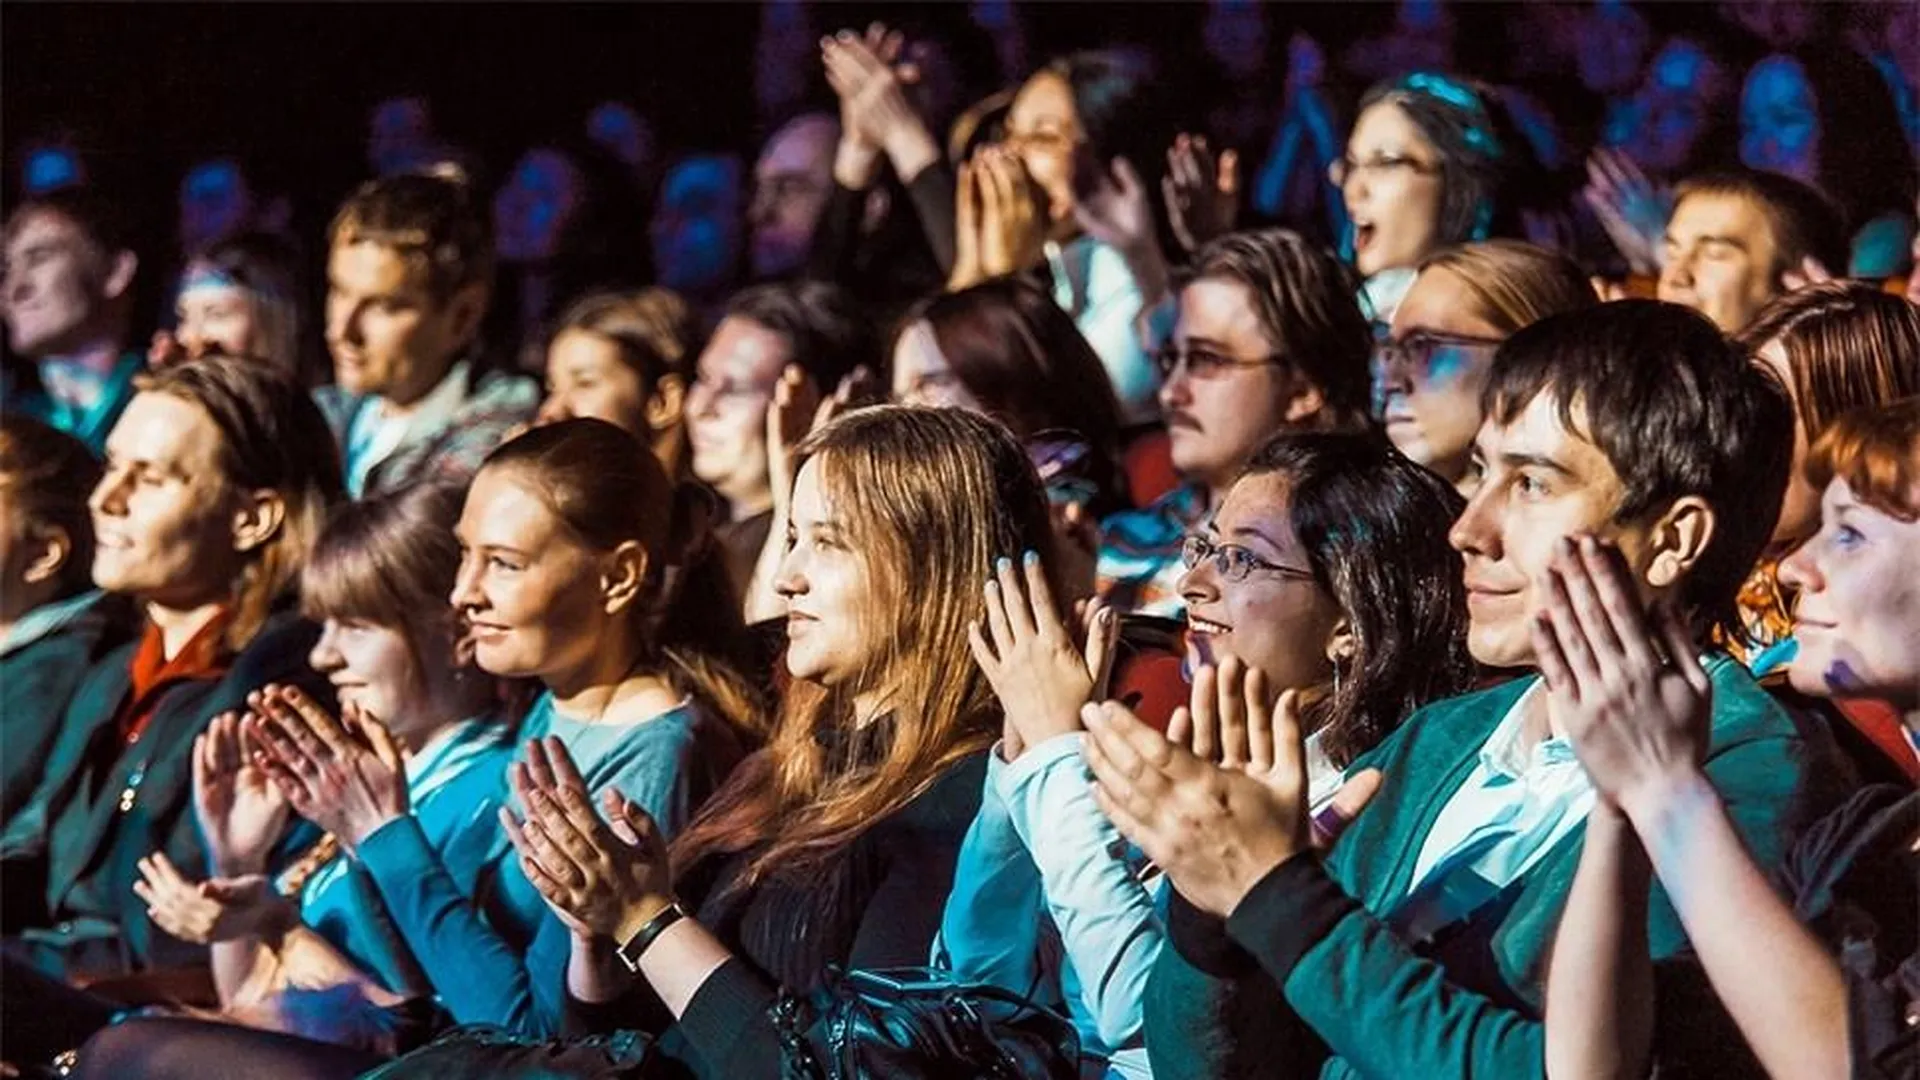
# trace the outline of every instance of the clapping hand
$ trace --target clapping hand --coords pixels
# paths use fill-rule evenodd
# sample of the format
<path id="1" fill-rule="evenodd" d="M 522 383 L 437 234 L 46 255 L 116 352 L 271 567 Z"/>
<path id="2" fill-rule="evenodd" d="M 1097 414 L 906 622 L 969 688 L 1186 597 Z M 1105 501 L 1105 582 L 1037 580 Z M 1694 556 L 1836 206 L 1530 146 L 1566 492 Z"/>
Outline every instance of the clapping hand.
<path id="1" fill-rule="evenodd" d="M 596 815 L 585 783 L 560 740 L 552 736 L 528 743 L 526 758 L 510 767 L 510 781 L 526 815 L 524 822 L 502 807 L 500 818 L 521 860 L 522 868 L 556 915 L 579 937 L 592 935 L 625 942 L 671 903 L 671 877 L 665 841 L 648 813 L 616 790 L 608 789 L 600 800 L 606 816 Z"/>
<path id="2" fill-rule="evenodd" d="M 256 714 L 248 718 L 247 734 L 257 748 L 256 761 L 270 772 L 274 781 L 301 815 L 328 831 L 351 851 L 382 826 L 409 813 L 410 805 L 402 754 L 382 722 L 349 704 L 342 723 L 296 687 L 269 687 L 257 695 Z"/>
<path id="3" fill-rule="evenodd" d="M 1010 560 L 999 560 L 994 578 L 985 583 L 985 617 L 969 625 L 969 643 L 974 656 L 1002 704 L 1004 718 L 1002 756 L 1010 762 L 1024 752 L 1024 748 L 1080 729 L 1080 709 L 1103 692 L 1112 659 L 1117 623 L 1113 611 L 1095 602 L 1087 612 L 1088 633 L 1085 647 L 1076 646 L 1055 603 L 1038 555 L 1028 552 L 1017 574 Z"/>
<path id="4" fill-rule="evenodd" d="M 1600 150 L 1591 155 L 1587 165 L 1589 184 L 1580 194 L 1634 274 L 1659 273 L 1659 248 L 1671 208 L 1671 194 L 1657 188 L 1633 160 L 1619 151 Z"/>
<path id="5" fill-rule="evenodd" d="M 291 813 L 287 798 L 272 781 L 269 770 L 251 756 L 244 744 L 240 714 L 229 712 L 218 715 L 194 742 L 191 766 L 195 815 L 216 874 L 230 877 L 263 872 Z"/>
<path id="6" fill-rule="evenodd" d="M 1214 156 L 1204 136 L 1181 133 L 1167 153 L 1168 170 L 1162 181 L 1162 192 L 1174 236 L 1190 255 L 1211 240 L 1232 231 L 1237 218 L 1240 184 L 1238 154 L 1229 148 Z"/>
<path id="7" fill-rule="evenodd" d="M 270 937 L 286 926 L 294 916 L 290 902 L 273 890 L 265 875 L 252 874 L 229 878 L 216 878 L 195 884 L 186 880 L 163 852 L 157 852 L 138 862 L 141 880 L 134 883 L 133 890 L 148 907 L 148 915 L 168 934 L 192 944 L 206 945 L 246 937 Z"/>
<path id="8" fill-rule="evenodd" d="M 1712 689 L 1682 617 L 1670 610 L 1650 616 L 1635 589 L 1632 573 L 1615 547 L 1589 536 L 1564 540 L 1548 571 L 1546 610 L 1535 618 L 1531 632 L 1555 728 L 1568 738 L 1601 796 L 1633 814 L 1636 805 L 1697 776 L 1706 752 L 1710 730 Z"/>

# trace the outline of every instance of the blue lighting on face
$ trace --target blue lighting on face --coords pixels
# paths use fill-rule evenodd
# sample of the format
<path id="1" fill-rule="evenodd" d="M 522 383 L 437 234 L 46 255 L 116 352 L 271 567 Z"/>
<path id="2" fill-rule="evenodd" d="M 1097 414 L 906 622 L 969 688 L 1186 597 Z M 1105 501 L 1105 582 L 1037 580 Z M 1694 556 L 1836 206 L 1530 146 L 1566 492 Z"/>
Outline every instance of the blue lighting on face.
<path id="1" fill-rule="evenodd" d="M 720 157 L 704 156 L 687 159 L 668 172 L 650 230 L 658 279 L 663 286 L 686 292 L 703 293 L 725 286 L 734 277 L 742 218 L 740 168 L 737 161 Z"/>
<path id="2" fill-rule="evenodd" d="M 1756 64 L 1749 75 L 1741 99 L 1740 158 L 1750 168 L 1779 172 L 1812 183 L 1817 171 L 1820 130 L 1813 91 L 1800 64 L 1789 56 L 1772 56 Z"/>

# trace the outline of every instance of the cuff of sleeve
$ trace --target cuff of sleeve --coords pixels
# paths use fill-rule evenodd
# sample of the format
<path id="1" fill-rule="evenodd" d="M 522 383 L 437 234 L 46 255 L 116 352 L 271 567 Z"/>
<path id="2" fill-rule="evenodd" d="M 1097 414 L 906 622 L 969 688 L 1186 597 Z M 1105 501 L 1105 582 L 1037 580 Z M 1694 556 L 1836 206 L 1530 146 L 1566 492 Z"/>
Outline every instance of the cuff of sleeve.
<path id="1" fill-rule="evenodd" d="M 773 991 L 742 959 L 736 957 L 728 960 L 704 981 L 689 1002 L 679 1021 L 680 1028 L 704 1059 L 723 1070 L 732 1049 L 752 1043 L 747 1034 L 756 1027 L 770 1025 L 767 1013 L 775 998 Z"/>
<path id="2" fill-rule="evenodd" d="M 386 823 L 365 838 L 357 847 L 354 857 L 378 880 L 396 880 L 392 875 L 412 875 L 420 867 L 435 861 L 433 850 L 414 815 L 407 814 Z"/>
<path id="3" fill-rule="evenodd" d="M 1214 978 L 1225 979 L 1238 978 L 1258 971 L 1259 964 L 1228 936 L 1226 922 L 1191 905 L 1170 887 L 1166 917 L 1168 939 L 1182 959 L 1196 969 Z"/>
<path id="4" fill-rule="evenodd" d="M 1231 939 L 1255 957 L 1275 980 L 1283 986 L 1294 966 L 1344 918 L 1362 908 L 1325 871 L 1317 857 L 1303 856 L 1289 859 L 1273 869 L 1252 888 L 1226 920 L 1225 929 Z"/>
<path id="5" fill-rule="evenodd" d="M 1045 772 L 1064 759 L 1080 757 L 1083 735 L 1079 732 L 1070 732 L 1054 736 L 1028 749 L 1016 760 L 996 768 L 990 762 L 989 771 L 997 784 L 999 796 L 1010 803 L 1016 799 L 1021 789 L 1035 777 Z"/>

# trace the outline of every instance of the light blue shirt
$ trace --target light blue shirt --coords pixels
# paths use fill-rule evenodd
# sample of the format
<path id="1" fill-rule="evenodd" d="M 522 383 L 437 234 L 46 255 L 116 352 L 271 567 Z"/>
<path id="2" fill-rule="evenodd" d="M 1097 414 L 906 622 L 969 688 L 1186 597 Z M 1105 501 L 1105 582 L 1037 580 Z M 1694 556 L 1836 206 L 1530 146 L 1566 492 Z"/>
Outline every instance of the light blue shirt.
<path id="1" fill-rule="evenodd" d="M 1063 246 L 1049 241 L 1044 248 L 1052 278 L 1054 299 L 1069 314 L 1106 369 L 1120 405 L 1123 423 L 1147 423 L 1159 417 L 1159 371 L 1141 339 L 1140 321 L 1145 303 L 1139 287 L 1119 250 L 1084 235 Z"/>
<path id="2" fill-rule="evenodd" d="M 963 843 L 953 887 L 934 948 L 934 962 L 966 978 L 986 982 L 1043 1002 L 1062 1003 L 1079 1032 L 1084 1052 L 1108 1061 L 1107 1076 L 1143 1080 L 1151 1078 L 1144 1042 L 1143 1006 L 1146 983 L 1166 936 L 1156 903 L 1164 878 L 1143 879 L 1142 863 L 1092 800 L 1081 753 L 1082 734 L 1061 735 L 1029 749 L 1011 765 L 990 754 L 981 810 Z M 1043 963 L 1042 928 L 1052 930 L 1065 954 L 1054 969 Z"/>
<path id="3" fill-rule="evenodd" d="M 1535 683 L 1519 697 L 1482 747 L 1475 768 L 1438 815 L 1421 848 L 1406 894 L 1391 919 L 1407 937 L 1419 942 L 1472 912 L 1519 878 L 1562 839 L 1583 823 L 1595 800 L 1595 792 L 1568 739 L 1545 737 L 1528 751 L 1521 749 L 1527 707 L 1544 686 L 1535 676 Z"/>

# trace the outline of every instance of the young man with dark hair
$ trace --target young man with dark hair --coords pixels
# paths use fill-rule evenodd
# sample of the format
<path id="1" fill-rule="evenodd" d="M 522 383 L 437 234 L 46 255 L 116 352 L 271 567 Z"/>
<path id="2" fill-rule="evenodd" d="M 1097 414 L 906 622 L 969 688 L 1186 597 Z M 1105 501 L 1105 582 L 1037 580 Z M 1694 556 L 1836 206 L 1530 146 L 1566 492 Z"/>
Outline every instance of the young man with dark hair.
<path id="1" fill-rule="evenodd" d="M 540 400 L 540 387 L 521 375 L 481 369 L 476 341 L 493 286 L 494 254 L 488 219 L 462 182 L 433 175 L 403 174 L 368 182 L 349 198 L 332 222 L 327 270 L 326 339 L 333 360 L 335 383 L 315 395 L 343 451 L 348 494 L 358 498 L 427 481 L 459 482 L 471 477 L 485 456 L 511 429 L 532 419 Z"/>
<path id="2" fill-rule="evenodd" d="M 1543 1062 L 1539 997 L 1549 939 L 1570 886 L 1594 792 L 1537 677 L 1530 675 L 1422 709 L 1353 768 L 1382 770 L 1381 789 L 1323 862 L 1308 848 L 1304 804 L 1288 782 L 1232 776 L 1174 746 L 1112 705 L 1090 719 L 1093 768 L 1118 825 L 1167 871 L 1179 895 L 1170 914 L 1174 949 L 1164 951 L 1148 992 L 1149 1052 L 1183 1075 L 1227 1075 L 1246 1062 L 1283 1063 L 1282 1075 L 1540 1076 Z M 1713 680 L 1713 735 L 1704 768 L 1727 801 L 1744 843 L 1762 865 L 1776 865 L 1797 828 L 1836 794 L 1822 733 L 1804 730 L 1732 659 L 1708 645 L 1713 627 L 1730 626 L 1738 585 L 1768 539 L 1786 484 L 1791 414 L 1785 391 L 1699 315 L 1660 302 L 1628 301 L 1542 320 L 1502 345 L 1494 361 L 1473 458 L 1484 478 L 1450 535 L 1465 561 L 1471 653 L 1486 668 L 1536 668 L 1530 627 L 1547 607 L 1550 569 L 1599 537 L 1621 551 L 1644 603 L 1675 614 Z M 1664 959 L 1685 948 L 1685 934 L 1664 895 L 1650 898 L 1651 952 Z M 1112 760 L 1150 762 L 1132 779 L 1114 771 Z M 1248 797 L 1220 797 L 1220 786 L 1242 784 Z"/>
<path id="3" fill-rule="evenodd" d="M 1840 211 L 1816 190 L 1792 178 L 1768 172 L 1741 170 L 1698 175 L 1682 182 L 1665 234 L 1658 298 L 1702 311 L 1727 335 L 1743 329 L 1769 301 L 1788 289 L 1788 276 L 1807 274 L 1809 261 L 1832 273 L 1844 273 L 1848 265 L 1847 236 Z"/>
<path id="4" fill-rule="evenodd" d="M 4 316 L 12 350 L 36 363 L 39 385 L 8 394 L 5 409 L 34 417 L 82 440 L 96 454 L 133 393 L 132 380 L 144 365 L 141 353 L 127 350 L 138 258 L 132 249 L 130 229 L 112 201 L 93 189 L 74 187 L 47 192 L 21 203 L 8 218 L 4 227 L 5 273 L 0 289 L 0 316 Z"/>
<path id="5" fill-rule="evenodd" d="M 1185 483 L 1146 508 L 1116 514 L 1103 523 L 1096 591 L 1117 609 L 1176 618 L 1184 608 L 1176 585 L 1184 570 L 1179 554 L 1186 535 L 1198 529 L 1261 446 L 1285 430 L 1343 430 L 1367 424 L 1371 330 L 1357 303 L 1357 280 L 1333 255 L 1287 230 L 1271 230 L 1225 235 L 1201 249 L 1178 295 L 1178 318 L 1171 341 L 1158 358 L 1162 381 L 1158 399 L 1168 426 L 1172 464 Z"/>
<path id="6" fill-rule="evenodd" d="M 695 381 L 686 396 L 686 414 L 694 475 L 715 490 L 727 505 L 727 521 L 719 530 L 737 590 L 745 597 L 770 527 L 775 499 L 770 483 L 766 420 L 776 387 L 789 365 L 799 368 L 818 395 L 832 395 L 845 377 L 860 365 L 878 371 L 881 347 L 868 316 L 843 289 L 816 281 L 759 285 L 735 295 L 697 362 Z"/>

